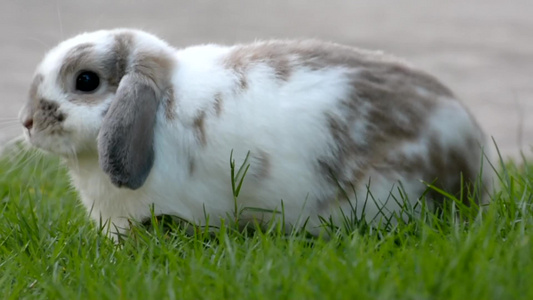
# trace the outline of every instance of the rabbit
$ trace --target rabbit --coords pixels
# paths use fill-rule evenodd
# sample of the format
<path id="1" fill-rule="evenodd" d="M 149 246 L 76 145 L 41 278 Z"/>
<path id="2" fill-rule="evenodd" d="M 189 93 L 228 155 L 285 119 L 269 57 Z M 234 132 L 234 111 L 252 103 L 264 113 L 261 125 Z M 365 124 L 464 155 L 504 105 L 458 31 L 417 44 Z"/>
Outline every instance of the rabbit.
<path id="1" fill-rule="evenodd" d="M 340 226 L 348 215 L 372 220 L 399 212 L 405 204 L 414 205 L 423 198 L 433 206 L 442 203 L 445 197 L 428 184 L 466 201 L 466 191 L 481 183 L 486 191 L 490 177 L 482 165 L 488 148 L 485 135 L 471 114 L 450 90 L 433 77 L 390 55 L 317 40 L 271 40 L 228 46 L 208 44 L 176 49 L 156 36 L 140 30 L 123 28 L 84 33 L 62 42 L 47 53 L 35 72 L 28 99 L 19 116 L 26 139 L 32 146 L 62 157 L 69 170 L 72 183 L 93 220 L 109 225 L 111 235 L 127 234 L 132 221 L 142 222 L 154 215 L 171 215 L 201 225 L 217 226 L 235 210 L 229 157 L 238 165 L 247 164 L 248 168 L 237 202 L 243 222 L 267 222 L 283 211 L 283 219 L 290 228 L 303 228 L 312 234 L 320 234 L 324 218 Z M 484 197 L 476 197 L 477 205 L 487 202 Z"/>

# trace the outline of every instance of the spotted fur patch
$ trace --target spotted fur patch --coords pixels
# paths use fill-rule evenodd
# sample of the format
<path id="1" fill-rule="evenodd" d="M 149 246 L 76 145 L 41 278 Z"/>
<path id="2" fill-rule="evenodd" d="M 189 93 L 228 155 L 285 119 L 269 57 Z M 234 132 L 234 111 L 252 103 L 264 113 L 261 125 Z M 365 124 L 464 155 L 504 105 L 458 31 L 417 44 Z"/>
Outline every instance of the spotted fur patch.
<path id="1" fill-rule="evenodd" d="M 207 141 L 205 129 L 205 121 L 206 115 L 205 111 L 203 111 L 193 120 L 194 133 L 197 139 L 200 143 L 201 145 L 205 146 L 207 143 Z"/>

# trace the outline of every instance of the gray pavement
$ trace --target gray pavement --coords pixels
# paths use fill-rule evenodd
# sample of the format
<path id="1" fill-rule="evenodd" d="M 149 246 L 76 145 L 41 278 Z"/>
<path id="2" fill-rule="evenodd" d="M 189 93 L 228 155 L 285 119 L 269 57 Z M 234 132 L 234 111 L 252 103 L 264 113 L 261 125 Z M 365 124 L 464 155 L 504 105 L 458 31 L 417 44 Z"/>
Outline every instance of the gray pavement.
<path id="1" fill-rule="evenodd" d="M 437 76 L 457 94 L 471 110 L 487 133 L 495 138 L 504 156 L 518 157 L 519 150 L 532 157 L 533 133 L 533 0 L 414 1 L 343 1 L 339 0 L 315 1 L 292 0 L 282 1 L 85 1 L 20 1 L 0 0 L 0 145 L 22 132 L 14 120 L 25 99 L 34 68 L 46 51 L 60 41 L 81 32 L 114 27 L 135 27 L 153 32 L 178 47 L 201 43 L 215 42 L 227 44 L 272 38 L 319 38 L 364 48 L 379 49 L 405 58 L 421 68 Z"/>

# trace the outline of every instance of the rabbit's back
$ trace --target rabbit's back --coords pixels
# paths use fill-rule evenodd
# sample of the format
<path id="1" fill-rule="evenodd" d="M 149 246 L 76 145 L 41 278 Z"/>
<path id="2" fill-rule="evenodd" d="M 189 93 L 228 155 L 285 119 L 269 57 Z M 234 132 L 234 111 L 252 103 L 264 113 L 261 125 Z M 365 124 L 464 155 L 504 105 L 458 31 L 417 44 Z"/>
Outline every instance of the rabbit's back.
<path id="1" fill-rule="evenodd" d="M 413 203 L 428 188 L 421 181 L 434 184 L 456 195 L 461 189 L 461 172 L 465 180 L 474 182 L 480 170 L 481 150 L 485 141 L 481 130 L 466 110 L 448 89 L 432 77 L 393 58 L 377 53 L 355 50 L 347 47 L 313 41 L 299 42 L 282 41 L 230 47 L 206 46 L 201 52 L 194 48 L 194 59 L 189 58 L 181 63 L 178 54 L 174 101 L 162 110 L 173 111 L 184 132 L 176 133 L 173 124 L 160 139 L 165 145 L 155 147 L 162 152 L 159 166 L 168 168 L 168 158 L 177 147 L 187 154 L 175 167 L 187 168 L 183 186 L 175 185 L 184 199 L 188 199 L 197 212 L 205 209 L 214 215 L 224 216 L 233 207 L 230 181 L 229 158 L 232 151 L 239 165 L 250 150 L 249 168 L 240 199 L 241 206 L 280 210 L 281 202 L 294 223 L 297 217 L 335 214 L 339 209 L 365 205 L 368 214 L 378 213 L 380 204 L 392 212 L 403 202 L 400 187 Z M 175 145 L 168 145 L 168 136 L 174 135 Z M 431 191 L 433 198 L 440 197 Z"/>

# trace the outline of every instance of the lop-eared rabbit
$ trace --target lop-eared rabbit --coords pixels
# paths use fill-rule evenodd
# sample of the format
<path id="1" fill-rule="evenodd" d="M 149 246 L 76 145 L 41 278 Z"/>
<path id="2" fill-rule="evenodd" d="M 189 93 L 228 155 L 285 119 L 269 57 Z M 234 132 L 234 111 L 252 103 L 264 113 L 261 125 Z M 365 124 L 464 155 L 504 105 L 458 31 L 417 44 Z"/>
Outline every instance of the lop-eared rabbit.
<path id="1" fill-rule="evenodd" d="M 432 185 L 466 201 L 466 192 L 480 182 L 488 182 L 486 173 L 481 174 L 486 138 L 475 120 L 450 90 L 433 77 L 381 52 L 365 51 L 341 45 L 313 40 L 291 41 L 271 40 L 231 46 L 208 44 L 177 50 L 155 36 L 139 30 L 115 29 L 81 34 L 63 42 L 49 52 L 36 70 L 27 103 L 20 114 L 26 138 L 34 146 L 62 157 L 68 166 L 73 183 L 94 220 L 107 222 L 114 233 L 127 232 L 131 220 L 140 221 L 150 218 L 152 209 L 156 215 L 172 215 L 205 226 L 206 216 L 213 227 L 235 211 L 229 164 L 231 152 L 238 165 L 243 163 L 247 154 L 249 166 L 237 204 L 238 208 L 259 208 L 263 210 L 242 210 L 241 221 L 266 220 L 273 215 L 264 211 L 283 211 L 285 222 L 293 228 L 306 224 L 307 231 L 317 234 L 321 225 L 320 216 L 340 225 L 346 216 L 370 218 L 399 212 L 404 204 L 413 205 L 423 196 L 431 204 L 441 203 L 445 197 L 427 186 Z"/>

